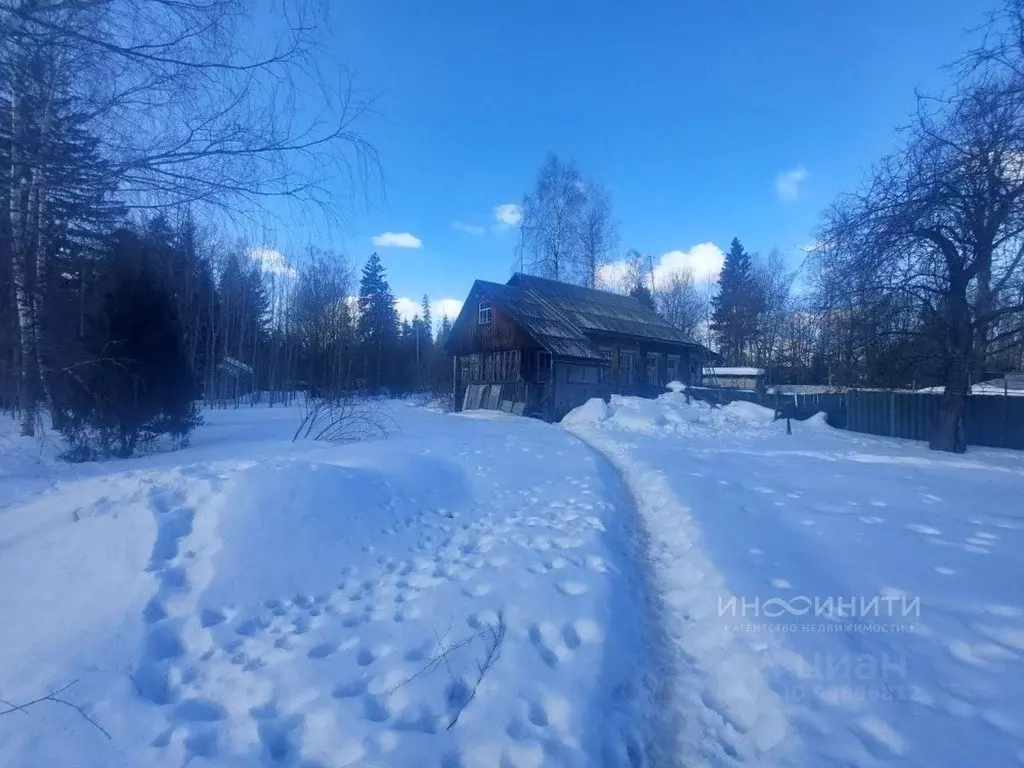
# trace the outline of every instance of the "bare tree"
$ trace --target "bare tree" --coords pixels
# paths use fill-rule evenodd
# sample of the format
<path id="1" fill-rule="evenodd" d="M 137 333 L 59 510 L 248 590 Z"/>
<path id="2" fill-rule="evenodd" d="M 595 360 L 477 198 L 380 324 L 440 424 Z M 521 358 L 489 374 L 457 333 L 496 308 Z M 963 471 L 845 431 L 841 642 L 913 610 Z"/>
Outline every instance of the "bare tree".
<path id="1" fill-rule="evenodd" d="M 354 370 L 356 351 L 354 319 L 350 299 L 354 291 L 353 271 L 343 256 L 311 248 L 298 274 L 293 309 L 296 331 L 299 341 L 305 381 L 310 390 L 320 395 L 337 397 L 351 389 L 354 384 Z"/>
<path id="2" fill-rule="evenodd" d="M 1024 91 L 1016 92 L 992 75 L 962 87 L 948 103 L 923 103 L 902 147 L 878 164 L 860 192 L 841 197 L 828 212 L 819 237 L 824 244 L 819 260 L 819 275 L 834 299 L 844 295 L 854 298 L 884 333 L 905 328 L 914 316 L 922 319 L 916 329 L 927 330 L 936 347 L 946 394 L 931 439 L 931 448 L 961 452 L 965 449 L 965 398 L 973 378 L 985 367 L 995 327 L 1020 327 L 1024 304 L 1010 297 L 1020 282 L 1024 245 Z"/>
<path id="3" fill-rule="evenodd" d="M 751 296 L 754 325 L 751 356 L 757 366 L 771 366 L 776 360 L 783 329 L 790 311 L 791 288 L 794 276 L 788 269 L 782 254 L 774 248 L 766 258 L 756 255 L 752 258 L 750 278 L 751 282 Z"/>
<path id="4" fill-rule="evenodd" d="M 585 185 L 574 163 L 565 163 L 552 153 L 545 160 L 538 174 L 534 190 L 524 197 L 522 205 L 521 237 L 522 261 L 525 269 L 530 273 L 556 280 L 571 280 L 578 276 L 582 250 L 582 225 L 586 202 Z"/>
<path id="5" fill-rule="evenodd" d="M 676 270 L 658 284 L 654 296 L 658 312 L 670 323 L 681 330 L 692 339 L 698 339 L 702 334 L 702 329 L 708 320 L 709 306 L 706 294 L 696 284 L 691 270 Z"/>
<path id="6" fill-rule="evenodd" d="M 326 50 L 317 32 L 326 24 L 327 4 L 314 0 L 272 0 L 273 8 L 260 8 L 260 18 L 279 21 L 274 34 L 258 33 L 252 24 L 256 11 L 240 0 L 0 0 L 0 132 L 7 139 L 1 159 L 6 180 L 0 214 L 0 235 L 9 244 L 11 297 L 18 308 L 14 316 L 22 432 L 33 432 L 36 404 L 46 387 L 45 291 L 55 250 L 114 206 L 150 212 L 190 204 L 234 216 L 251 217 L 266 212 L 266 201 L 277 199 L 335 219 L 346 199 L 325 185 L 339 178 L 350 196 L 378 171 L 375 150 L 354 128 L 369 108 L 343 74 L 333 81 L 325 75 Z M 312 100 L 319 106 L 316 111 L 297 108 Z"/>
<path id="7" fill-rule="evenodd" d="M 612 217 L 610 197 L 606 189 L 601 185 L 591 182 L 586 185 L 586 201 L 580 224 L 580 267 L 584 284 L 592 288 L 597 287 L 597 281 L 600 268 L 613 260 L 618 241 L 618 228 Z"/>

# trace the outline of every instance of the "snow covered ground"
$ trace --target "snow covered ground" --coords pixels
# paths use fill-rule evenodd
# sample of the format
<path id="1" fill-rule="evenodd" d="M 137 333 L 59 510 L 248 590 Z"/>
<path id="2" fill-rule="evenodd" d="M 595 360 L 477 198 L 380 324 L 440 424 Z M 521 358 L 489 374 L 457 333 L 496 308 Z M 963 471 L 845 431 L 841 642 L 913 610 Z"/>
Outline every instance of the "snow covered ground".
<path id="1" fill-rule="evenodd" d="M 566 417 L 564 424 L 602 452 L 622 474 L 635 498 L 645 550 L 640 558 L 652 589 L 652 654 L 669 672 L 657 693 L 660 713 L 657 764 L 711 765 L 758 764 L 805 766 L 1013 766 L 1024 761 L 1024 465 L 1021 453 L 976 449 L 964 456 L 936 454 L 922 444 L 832 430 L 819 418 L 793 425 L 792 435 L 763 408 L 742 402 L 716 410 L 673 393 L 652 401 L 616 397 L 610 406 L 595 400 Z"/>
<path id="2" fill-rule="evenodd" d="M 0 717 L 0 766 L 194 766 L 569 766 L 642 764 L 648 736 L 644 731 L 642 594 L 620 480 L 605 461 L 559 427 L 499 414 L 445 415 L 392 402 L 393 433 L 388 439 L 343 446 L 288 442 L 299 418 L 294 408 L 211 411 L 186 451 L 69 468 L 40 456 L 35 442 L 0 437 L 0 710 L 31 702 L 73 682 L 54 697 Z"/>
<path id="3" fill-rule="evenodd" d="M 210 411 L 188 449 L 130 460 L 71 466 L 50 459 L 54 448 L 10 436 L 14 424 L 0 420 L 0 714 L 0 767 L 185 766 L 332 768 L 343 765 L 452 768 L 554 766 L 954 766 L 1012 766 L 1024 759 L 1024 454 L 975 449 L 963 457 L 931 453 L 921 444 L 834 431 L 817 419 L 786 428 L 759 407 L 739 402 L 718 411 L 671 393 L 655 401 L 621 398 L 586 405 L 555 426 L 497 413 L 448 415 L 398 402 L 383 404 L 395 425 L 389 438 L 346 445 L 289 442 L 299 415 L 292 407 Z"/>

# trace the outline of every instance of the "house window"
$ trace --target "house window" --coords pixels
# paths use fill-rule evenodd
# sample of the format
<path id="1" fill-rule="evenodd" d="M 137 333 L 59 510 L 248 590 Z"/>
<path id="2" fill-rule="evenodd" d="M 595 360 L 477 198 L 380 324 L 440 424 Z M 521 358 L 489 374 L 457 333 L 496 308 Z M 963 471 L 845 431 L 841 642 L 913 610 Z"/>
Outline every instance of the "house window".
<path id="1" fill-rule="evenodd" d="M 536 378 L 538 382 L 547 382 L 550 380 L 551 358 L 550 353 L 543 351 L 537 351 L 537 374 Z"/>
<path id="2" fill-rule="evenodd" d="M 480 302 L 478 310 L 478 323 L 481 325 L 487 325 L 491 323 L 492 319 L 492 313 L 491 304 L 488 302 Z"/>
<path id="3" fill-rule="evenodd" d="M 631 386 L 634 382 L 635 376 L 635 368 L 636 354 L 633 352 L 625 352 L 620 352 L 620 363 L 619 380 L 621 385 Z"/>
<path id="4" fill-rule="evenodd" d="M 484 354 L 484 382 L 492 382 L 495 378 L 495 356 L 492 354 Z"/>
<path id="5" fill-rule="evenodd" d="M 598 384 L 600 367 L 591 365 L 574 365 L 568 365 L 567 377 L 568 383 L 585 384 Z"/>
<path id="6" fill-rule="evenodd" d="M 477 382 L 481 381 L 480 375 L 481 371 L 481 354 L 474 354 L 470 356 L 470 381 Z"/>
<path id="7" fill-rule="evenodd" d="M 647 358 L 647 383 L 654 385 L 661 385 L 660 374 L 660 354 L 654 353 L 648 353 Z"/>
<path id="8" fill-rule="evenodd" d="M 599 350 L 601 354 L 604 364 L 599 370 L 599 382 L 607 382 L 610 377 L 612 358 L 612 347 L 600 347 Z"/>
<path id="9" fill-rule="evenodd" d="M 460 357 L 460 381 L 464 384 L 471 381 L 470 375 L 470 365 L 471 359 L 467 356 Z"/>

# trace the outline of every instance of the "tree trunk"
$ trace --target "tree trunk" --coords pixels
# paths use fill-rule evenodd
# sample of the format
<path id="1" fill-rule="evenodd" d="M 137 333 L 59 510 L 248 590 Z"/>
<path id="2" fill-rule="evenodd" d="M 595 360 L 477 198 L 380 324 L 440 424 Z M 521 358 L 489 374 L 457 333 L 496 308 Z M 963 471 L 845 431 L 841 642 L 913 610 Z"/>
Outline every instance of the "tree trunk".
<path id="1" fill-rule="evenodd" d="M 967 397 L 970 391 L 970 375 L 973 362 L 973 336 L 969 313 L 966 285 L 958 285 L 955 280 L 953 286 L 947 295 L 948 304 L 947 349 L 947 366 L 945 376 L 945 391 L 941 400 L 939 412 L 933 424 L 929 444 L 930 449 L 964 454 L 967 447 L 966 432 Z"/>
<path id="2" fill-rule="evenodd" d="M 979 382 L 987 372 L 986 368 L 988 361 L 990 323 L 989 314 L 992 308 L 992 260 L 990 251 L 978 256 L 981 266 L 978 273 L 974 311 L 975 325 L 971 374 Z"/>
<path id="3" fill-rule="evenodd" d="M 19 82 L 12 83 L 11 107 L 11 131 L 9 201 L 12 247 L 12 275 L 14 287 L 19 344 L 18 401 L 20 413 L 20 433 L 24 436 L 33 436 L 35 432 L 36 408 L 35 370 L 37 363 L 35 339 L 35 313 L 33 305 L 33 289 L 30 270 L 34 263 L 29 259 L 25 202 L 25 188 L 27 181 L 24 153 L 26 142 L 22 99 Z"/>

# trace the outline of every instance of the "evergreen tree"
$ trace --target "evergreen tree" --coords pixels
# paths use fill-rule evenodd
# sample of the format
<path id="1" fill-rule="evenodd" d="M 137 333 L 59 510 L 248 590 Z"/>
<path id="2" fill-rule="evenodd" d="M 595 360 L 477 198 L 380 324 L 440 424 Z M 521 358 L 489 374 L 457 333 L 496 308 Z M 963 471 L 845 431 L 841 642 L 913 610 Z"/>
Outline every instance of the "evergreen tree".
<path id="1" fill-rule="evenodd" d="M 415 353 L 416 357 L 415 374 L 415 384 L 418 389 L 424 389 L 428 383 L 434 344 L 432 319 L 430 309 L 429 298 L 425 293 L 421 303 L 421 315 L 417 318 L 416 339 L 417 343 Z"/>
<path id="2" fill-rule="evenodd" d="M 424 340 L 429 346 L 433 341 L 433 331 L 432 318 L 430 308 L 429 298 L 427 294 L 424 294 L 421 304 L 421 311 L 420 316 L 422 320 L 424 335 Z"/>
<path id="3" fill-rule="evenodd" d="M 711 326 L 719 342 L 719 349 L 727 362 L 737 364 L 744 363 L 745 348 L 750 339 L 755 310 L 752 305 L 754 297 L 751 276 L 751 259 L 738 239 L 734 238 L 726 255 L 724 265 L 719 277 L 719 291 L 712 299 L 713 312 Z"/>
<path id="4" fill-rule="evenodd" d="M 76 376 L 64 378 L 53 395 L 54 424 L 72 446 L 67 458 L 82 460 L 105 455 L 130 456 L 139 445 L 166 434 L 183 441 L 200 421 L 194 399 L 197 391 L 182 342 L 183 333 L 172 299 L 154 280 L 138 273 L 120 279 L 98 308 L 86 318 L 83 357 Z M 113 264 L 151 263 L 145 255 L 148 244 L 132 232 L 118 232 Z"/>
<path id="5" fill-rule="evenodd" d="M 452 328 L 452 321 L 445 312 L 442 317 L 436 339 L 436 345 L 438 348 L 442 348 L 449 338 Z"/>
<path id="6" fill-rule="evenodd" d="M 656 309 L 655 301 L 650 289 L 642 283 L 638 282 L 631 290 L 629 294 L 632 298 L 636 299 L 642 304 L 652 309 Z"/>
<path id="7" fill-rule="evenodd" d="M 385 270 L 378 255 L 375 251 L 369 258 L 363 268 L 358 299 L 359 315 L 357 330 L 363 364 L 364 385 L 376 388 L 395 386 L 398 382 L 399 369 L 397 357 L 397 346 L 399 338 L 399 320 L 395 307 L 395 298 L 387 281 Z"/>

